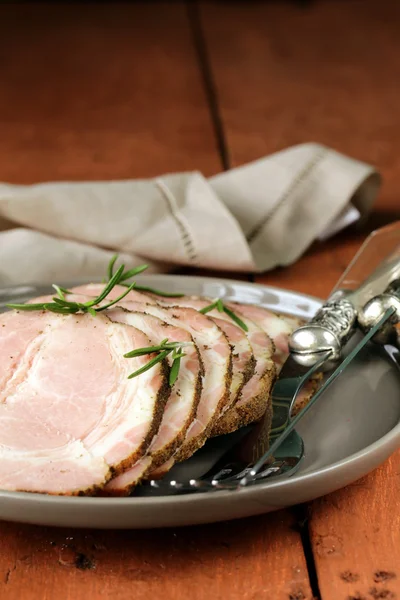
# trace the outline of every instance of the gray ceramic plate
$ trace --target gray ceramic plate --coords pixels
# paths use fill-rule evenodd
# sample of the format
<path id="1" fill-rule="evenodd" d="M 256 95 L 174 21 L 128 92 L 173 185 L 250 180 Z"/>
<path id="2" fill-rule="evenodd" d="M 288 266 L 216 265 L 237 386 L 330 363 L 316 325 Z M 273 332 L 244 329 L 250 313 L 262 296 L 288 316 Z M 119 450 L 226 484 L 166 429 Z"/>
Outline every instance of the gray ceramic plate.
<path id="1" fill-rule="evenodd" d="M 400 446 L 400 418 L 399 371 L 383 352 L 371 345 L 359 357 L 326 393 L 300 424 L 299 431 L 305 442 L 306 455 L 297 472 L 290 477 L 279 477 L 251 488 L 233 492 L 215 492 L 199 494 L 150 498 L 146 497 L 121 498 L 55 497 L 38 494 L 0 492 L 0 519 L 46 525 L 103 528 L 154 528 L 204 523 L 239 518 L 268 512 L 287 506 L 308 501 L 349 484 L 375 468 Z M 239 301 L 259 303 L 274 310 L 307 318 L 312 317 L 321 302 L 317 299 L 293 292 L 248 283 L 207 278 L 172 276 L 142 276 L 147 285 L 170 291 L 177 290 L 190 294 L 201 294 L 213 297 L 220 296 Z M 23 301 L 33 296 L 48 293 L 49 287 L 22 286 L 0 290 L 0 303 Z M 201 470 L 216 446 L 209 446 L 188 461 L 177 468 L 174 474 L 175 479 L 185 478 Z"/>

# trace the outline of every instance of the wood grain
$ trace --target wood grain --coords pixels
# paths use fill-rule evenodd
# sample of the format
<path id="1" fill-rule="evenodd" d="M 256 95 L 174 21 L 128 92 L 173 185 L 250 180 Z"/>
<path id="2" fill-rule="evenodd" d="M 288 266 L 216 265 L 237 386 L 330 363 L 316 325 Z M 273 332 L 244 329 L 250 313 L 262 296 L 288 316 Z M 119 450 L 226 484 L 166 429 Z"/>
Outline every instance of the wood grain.
<path id="1" fill-rule="evenodd" d="M 392 600 L 400 597 L 400 512 L 399 508 L 400 488 L 400 452 L 397 452 L 378 470 L 352 485 L 313 503 L 310 510 L 310 523 L 311 539 L 315 555 L 320 589 L 323 600 L 370 600 L 385 599 Z"/>
<path id="2" fill-rule="evenodd" d="M 8 600 L 32 599 L 50 600 L 61 598 L 66 600 L 108 598 L 119 600 L 158 598 L 186 600 L 189 596 L 192 600 L 238 598 L 245 600 L 261 600 L 265 598 L 280 600 L 299 599 L 312 600 L 306 584 L 307 573 L 298 544 L 298 535 L 292 528 L 293 520 L 285 511 L 275 515 L 216 525 L 173 530 L 120 532 L 63 530 L 6 524 L 2 525 L 0 543 L 0 595 Z"/>
<path id="3" fill-rule="evenodd" d="M 103 179 L 156 176 L 168 171 L 198 169 L 207 174 L 219 171 L 220 165 L 212 125 L 184 3 L 144 3 L 133 4 L 107 4 L 1 4 L 0 9 L 0 63 L 1 75 L 0 98 L 0 180 L 21 183 L 49 180 Z"/>
<path id="4" fill-rule="evenodd" d="M 139 177 L 153 176 L 166 171 L 198 169 L 206 174 L 218 171 L 221 164 L 192 35 L 185 8 L 181 3 L 153 3 L 147 4 L 0 5 L 0 180 L 23 183 L 45 180 Z M 300 536 L 290 512 L 283 511 L 274 515 L 232 523 L 173 531 L 111 532 L 60 530 L 0 523 L 0 597 L 10 600 L 81 600 L 103 598 L 118 600 L 158 598 L 180 600 L 227 599 L 260 600 L 266 598 L 277 600 L 312 600 Z"/>

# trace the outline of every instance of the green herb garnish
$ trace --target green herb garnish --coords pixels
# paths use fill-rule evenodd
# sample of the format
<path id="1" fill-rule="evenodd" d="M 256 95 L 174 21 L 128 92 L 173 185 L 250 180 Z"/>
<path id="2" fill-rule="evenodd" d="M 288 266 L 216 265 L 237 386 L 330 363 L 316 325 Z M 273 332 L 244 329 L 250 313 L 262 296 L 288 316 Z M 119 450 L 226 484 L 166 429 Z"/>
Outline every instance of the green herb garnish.
<path id="1" fill-rule="evenodd" d="M 157 353 L 157 355 L 142 367 L 129 375 L 128 379 L 135 377 L 152 368 L 153 366 L 162 361 L 170 354 L 173 361 L 172 364 L 169 375 L 169 385 L 172 387 L 176 381 L 179 373 L 181 358 L 185 356 L 181 349 L 185 346 L 194 344 L 191 342 L 169 342 L 167 337 L 158 345 L 140 348 L 124 354 L 124 358 L 132 358 L 149 354 Z"/>
<path id="2" fill-rule="evenodd" d="M 100 312 L 119 302 L 124 297 L 136 286 L 133 282 L 119 297 L 104 305 L 99 306 L 107 297 L 114 287 L 120 283 L 121 277 L 123 277 L 125 268 L 123 264 L 112 277 L 98 296 L 89 301 L 83 303 L 68 301 L 65 296 L 69 291 L 54 284 L 52 284 L 58 295 L 52 298 L 52 302 L 37 303 L 31 304 L 7 304 L 8 308 L 25 311 L 46 310 L 56 313 L 63 314 L 67 314 L 88 313 L 95 316 L 97 312 Z"/>
<path id="3" fill-rule="evenodd" d="M 199 310 L 202 314 L 206 314 L 211 311 L 215 309 L 222 313 L 223 312 L 229 316 L 234 322 L 246 332 L 248 332 L 248 327 L 231 309 L 226 306 L 220 298 L 217 298 L 214 302 L 207 306 Z"/>
<path id="4" fill-rule="evenodd" d="M 174 293 L 166 292 L 146 286 L 135 285 L 135 290 L 152 293 L 159 296 L 170 298 L 178 297 L 184 297 L 184 293 Z M 124 273 L 120 281 L 120 285 L 128 285 L 125 283 L 121 283 L 137 275 L 147 269 L 149 265 L 143 265 L 136 268 L 134 268 Z M 113 270 L 116 262 L 118 258 L 118 254 L 115 254 L 111 259 L 108 266 L 107 271 L 109 281 L 113 275 Z"/>
<path id="5" fill-rule="evenodd" d="M 169 298 L 178 298 L 183 297 L 186 295 L 182 293 L 179 293 L 167 292 L 160 290 L 159 290 L 149 287 L 137 285 L 135 289 L 139 291 L 147 292 L 152 293 L 158 296 Z"/>

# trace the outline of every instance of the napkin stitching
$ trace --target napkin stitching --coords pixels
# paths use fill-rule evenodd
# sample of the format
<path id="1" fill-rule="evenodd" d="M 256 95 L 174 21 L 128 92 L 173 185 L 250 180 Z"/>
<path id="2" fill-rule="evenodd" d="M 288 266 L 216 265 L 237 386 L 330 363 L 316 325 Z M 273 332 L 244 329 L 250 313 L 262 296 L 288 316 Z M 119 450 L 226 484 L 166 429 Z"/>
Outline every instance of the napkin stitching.
<path id="1" fill-rule="evenodd" d="M 281 206 L 285 204 L 298 186 L 304 183 L 305 178 L 310 175 L 315 168 L 327 154 L 326 148 L 320 148 L 315 157 L 307 163 L 303 169 L 291 183 L 280 199 L 258 224 L 250 232 L 247 237 L 247 240 L 250 244 L 259 235 L 265 226 L 274 216 Z"/>
<path id="2" fill-rule="evenodd" d="M 178 228 L 185 251 L 190 261 L 197 261 L 197 253 L 195 249 L 193 239 L 182 218 L 179 214 L 179 209 L 176 203 L 176 199 L 170 189 L 163 180 L 157 178 L 156 184 L 165 200 L 169 211 Z"/>

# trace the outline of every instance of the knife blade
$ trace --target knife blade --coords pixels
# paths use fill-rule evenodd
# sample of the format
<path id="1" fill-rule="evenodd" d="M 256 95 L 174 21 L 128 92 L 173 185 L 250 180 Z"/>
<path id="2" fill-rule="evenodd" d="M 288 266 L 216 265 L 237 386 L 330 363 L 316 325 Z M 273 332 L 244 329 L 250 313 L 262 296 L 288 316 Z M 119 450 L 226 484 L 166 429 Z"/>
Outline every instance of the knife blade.
<path id="1" fill-rule="evenodd" d="M 355 333 L 358 314 L 362 307 L 373 295 L 382 293 L 394 277 L 400 277 L 400 222 L 375 231 L 370 234 L 335 286 L 328 300 L 321 308 L 310 322 L 296 330 L 290 338 L 290 353 L 281 370 L 271 392 L 271 397 L 273 412 L 271 427 L 268 438 L 270 445 L 284 431 L 290 420 L 293 407 L 300 392 L 314 374 L 323 371 L 331 371 L 337 364 L 340 359 L 343 348 Z M 372 327 L 384 313 L 384 309 L 377 310 L 375 301 L 375 311 L 370 317 L 369 323 Z M 259 445 L 259 457 L 266 449 Z M 394 304 L 387 304 L 386 308 Z"/>

